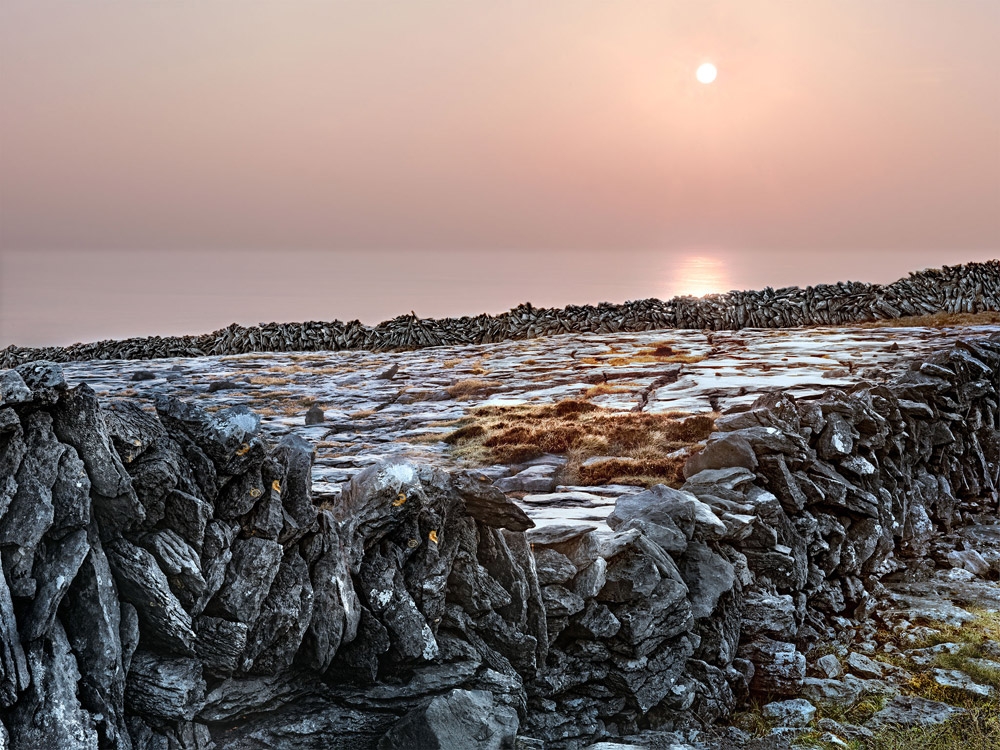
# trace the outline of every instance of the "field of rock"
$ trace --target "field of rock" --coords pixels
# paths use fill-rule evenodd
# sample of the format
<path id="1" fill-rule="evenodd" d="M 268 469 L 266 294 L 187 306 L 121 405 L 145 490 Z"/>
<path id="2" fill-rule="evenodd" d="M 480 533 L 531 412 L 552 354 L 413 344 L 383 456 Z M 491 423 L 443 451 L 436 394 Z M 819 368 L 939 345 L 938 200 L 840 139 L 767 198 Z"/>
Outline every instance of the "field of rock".
<path id="1" fill-rule="evenodd" d="M 947 328 L 810 329 L 579 334 L 392 352 L 338 351 L 24 365 L 0 373 L 0 532 L 4 590 L 0 592 L 0 748 L 494 747 L 542 748 L 933 747 L 934 732 L 960 733 L 967 748 L 992 747 L 1000 726 L 995 708 L 1000 680 L 1000 406 L 1000 326 Z M 666 449 L 578 439 L 580 432 L 611 425 L 659 425 L 679 438 Z M 576 436 L 560 451 L 523 427 L 540 414 Z M 650 454 L 676 472 L 649 477 Z"/>

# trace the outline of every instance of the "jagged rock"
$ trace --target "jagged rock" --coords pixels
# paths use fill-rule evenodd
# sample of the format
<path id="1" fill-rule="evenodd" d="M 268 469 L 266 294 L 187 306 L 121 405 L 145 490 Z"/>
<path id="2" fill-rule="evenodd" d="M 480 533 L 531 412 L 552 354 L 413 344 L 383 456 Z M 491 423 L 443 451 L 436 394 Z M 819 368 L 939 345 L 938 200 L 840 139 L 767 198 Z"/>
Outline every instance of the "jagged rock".
<path id="1" fill-rule="evenodd" d="M 711 549 L 703 542 L 693 541 L 688 546 L 686 551 L 681 558 L 680 569 L 684 581 L 688 586 L 692 612 L 695 619 L 706 618 L 714 612 L 721 596 L 732 589 L 735 579 L 735 571 L 733 565 L 721 555 Z"/>
<path id="2" fill-rule="evenodd" d="M 189 545 L 196 551 L 201 552 L 207 524 L 212 515 L 212 506 L 200 498 L 178 490 L 173 490 L 165 497 L 164 516 L 165 525 L 171 530 L 175 532 Z"/>
<path id="3" fill-rule="evenodd" d="M 719 437 L 709 441 L 703 450 L 691 456 L 684 465 L 683 472 L 686 480 L 702 471 L 707 470 L 735 467 L 743 467 L 752 471 L 757 469 L 758 461 L 751 445 L 743 436 L 738 434 L 724 434 Z"/>
<path id="4" fill-rule="evenodd" d="M 325 414 L 322 408 L 317 404 L 313 404 L 307 411 L 303 422 L 307 425 L 313 425 L 325 423 Z"/>
<path id="5" fill-rule="evenodd" d="M 209 673 L 216 676 L 228 676 L 238 669 L 246 646 L 249 633 L 249 625 L 203 615 L 196 620 L 197 638 L 195 649 L 204 669 Z"/>
<path id="6" fill-rule="evenodd" d="M 240 622 L 251 624 L 256 622 L 262 605 L 279 570 L 279 563 L 282 557 L 282 546 L 275 541 L 256 538 L 239 538 L 232 542 L 232 558 L 226 570 L 224 583 L 206 608 L 206 613 Z"/>
<path id="7" fill-rule="evenodd" d="M 519 724 L 516 712 L 509 707 L 494 705 L 493 697 L 489 692 L 460 690 L 455 689 L 445 695 L 436 697 L 424 708 L 415 710 L 396 723 L 379 743 L 380 750 L 391 750 L 404 747 L 446 750 L 451 748 L 474 747 L 486 750 L 499 750 L 512 747 Z"/>
<path id="8" fill-rule="evenodd" d="M 504 493 L 519 492 L 550 492 L 556 485 L 556 479 L 561 467 L 553 465 L 533 465 L 512 476 L 501 478 L 494 483 L 497 488 Z"/>
<path id="9" fill-rule="evenodd" d="M 75 530 L 87 528 L 90 524 L 91 512 L 90 490 L 91 484 L 84 465 L 73 448 L 67 445 L 58 463 L 56 479 L 52 487 L 53 521 L 47 533 L 50 538 L 58 539 Z"/>
<path id="10" fill-rule="evenodd" d="M 47 412 L 36 412 L 28 418 L 24 441 L 25 452 L 16 475 L 16 491 L 0 522 L 0 545 L 16 546 L 27 568 L 23 573 L 26 578 L 30 570 L 30 557 L 54 519 L 54 508 L 52 500 L 52 488 L 56 481 L 59 463 L 66 448 L 58 442 L 52 428 L 52 419 Z"/>
<path id="11" fill-rule="evenodd" d="M 91 532 L 89 552 L 71 584 L 66 598 L 67 608 L 74 616 L 65 618 L 67 634 L 80 667 L 79 696 L 81 702 L 95 718 L 99 739 L 104 746 L 128 749 L 129 742 L 123 705 L 125 678 L 132 654 L 138 643 L 138 619 L 135 608 L 126 603 L 120 604 L 109 564 L 96 532 Z"/>
<path id="12" fill-rule="evenodd" d="M 34 750 L 38 748 L 56 748 L 70 750 L 88 750 L 97 746 L 98 737 L 91 716 L 82 709 L 77 698 L 77 684 L 80 679 L 80 673 L 62 625 L 57 620 L 48 634 L 32 643 L 27 652 L 27 663 L 31 678 L 29 684 L 15 706 L 4 719 L 10 730 L 10 750 Z"/>
<path id="13" fill-rule="evenodd" d="M 297 435 L 289 434 L 282 439 L 272 455 L 285 469 L 285 474 L 280 486 L 281 504 L 299 532 L 296 537 L 313 527 L 317 512 L 312 502 L 311 486 L 312 482 L 312 464 L 316 450 L 306 441 Z"/>
<path id="14" fill-rule="evenodd" d="M 32 393 L 17 370 L 7 370 L 0 373 L 0 407 L 15 405 L 19 405 L 27 402 L 32 398 Z"/>
<path id="15" fill-rule="evenodd" d="M 856 703 L 860 695 L 860 688 L 856 683 L 843 680 L 806 677 L 803 684 L 801 693 L 802 697 L 819 705 L 829 705 L 847 709 Z"/>
<path id="16" fill-rule="evenodd" d="M 151 553 L 123 539 L 117 539 L 107 543 L 106 548 L 107 557 L 121 596 L 137 608 L 144 638 L 180 654 L 193 655 L 194 636 L 191 617 L 183 608 L 171 590 L 167 579 Z"/>
<path id="17" fill-rule="evenodd" d="M 160 568 L 166 576 L 172 591 L 187 611 L 191 611 L 205 592 L 206 583 L 202 574 L 201 563 L 197 553 L 179 534 L 172 530 L 164 529 L 147 535 L 142 539 L 143 546 L 155 556 Z"/>
<path id="18" fill-rule="evenodd" d="M 138 713 L 158 718 L 192 720 L 203 706 L 206 686 L 202 676 L 202 665 L 197 659 L 165 657 L 150 651 L 138 650 L 133 657 L 128 675 L 125 696 L 127 707 Z"/>
<path id="19" fill-rule="evenodd" d="M 12 599 L 5 575 L 0 570 L 0 706 L 7 708 L 13 705 L 17 698 L 17 694 L 26 688 L 30 680 L 30 674 L 18 631 Z"/>
<path id="20" fill-rule="evenodd" d="M 739 652 L 741 656 L 750 660 L 755 668 L 752 684 L 753 690 L 761 693 L 788 696 L 799 694 L 805 679 L 805 657 L 797 651 L 794 644 L 776 641 L 768 638 L 760 638 L 740 646 Z"/>
<path id="21" fill-rule="evenodd" d="M 24 619 L 21 631 L 22 638 L 26 641 L 33 641 L 50 632 L 54 624 L 57 610 L 79 569 L 90 550 L 87 531 L 82 528 L 60 540 L 43 543 L 44 550 L 34 568 L 33 575 L 38 584 L 38 589 L 33 599 L 31 609 Z"/>
<path id="22" fill-rule="evenodd" d="M 846 659 L 847 668 L 853 673 L 863 678 L 876 679 L 883 677 L 886 668 L 881 664 L 862 654 L 855 652 L 851 652 Z"/>
<path id="23" fill-rule="evenodd" d="M 816 666 L 828 679 L 835 679 L 841 677 L 844 672 L 839 660 L 835 654 L 827 654 L 816 659 Z"/>
<path id="24" fill-rule="evenodd" d="M 31 389 L 33 399 L 45 403 L 54 403 L 67 387 L 63 371 L 60 365 L 47 361 L 37 361 L 18 366 L 14 369 L 27 387 Z"/>
<path id="25" fill-rule="evenodd" d="M 997 692 L 994 687 L 977 683 L 964 673 L 958 670 L 944 669 L 931 669 L 931 677 L 939 686 L 962 693 L 973 698 L 993 698 Z"/>
<path id="26" fill-rule="evenodd" d="M 672 489 L 663 485 L 656 485 L 647 491 L 620 497 L 616 502 L 615 510 L 608 516 L 608 525 L 615 529 L 634 518 L 669 528 L 675 528 L 681 530 L 689 540 L 697 534 L 699 539 L 719 539 L 725 532 L 725 527 L 709 506 L 702 502 L 693 494 Z"/>
<path id="27" fill-rule="evenodd" d="M 145 519 L 145 511 L 134 490 L 131 479 L 114 447 L 103 418 L 95 392 L 84 383 L 65 392 L 53 409 L 53 428 L 60 441 L 73 446 L 86 467 L 92 485 L 93 511 L 101 522 L 102 533 L 106 536 L 116 530 L 127 529 Z"/>
<path id="28" fill-rule="evenodd" d="M 743 631 L 749 639 L 762 634 L 775 637 L 796 635 L 798 630 L 795 605 L 791 595 L 778 595 L 755 591 L 747 594 L 744 602 L 743 617 Z"/>
<path id="29" fill-rule="evenodd" d="M 541 547 L 535 551 L 535 561 L 539 583 L 544 586 L 550 584 L 561 584 L 567 582 L 577 574 L 578 570 L 566 556 L 550 548 Z"/>
<path id="30" fill-rule="evenodd" d="M 312 544 L 306 548 L 312 550 L 316 558 L 312 565 L 311 582 L 313 593 L 312 615 L 303 639 L 301 654 L 305 662 L 321 673 L 327 670 L 342 642 L 355 640 L 361 608 L 353 586 L 346 554 L 330 513 L 323 510 L 318 516 L 319 530 L 312 538 Z"/>
<path id="31" fill-rule="evenodd" d="M 523 510 L 510 500 L 500 489 L 491 485 L 488 477 L 477 472 L 463 471 L 452 474 L 455 489 L 465 502 L 466 511 L 477 520 L 485 525 L 497 528 L 504 528 L 514 531 L 524 531 L 531 528 L 535 525 Z"/>
<path id="32" fill-rule="evenodd" d="M 184 435 L 209 457 L 218 468 L 228 474 L 237 474 L 254 460 L 254 446 L 260 444 L 255 438 L 260 425 L 260 417 L 245 406 L 232 407 L 210 414 L 195 406 L 159 393 L 154 402 L 160 420 L 174 439 L 179 435 Z"/>
<path id="33" fill-rule="evenodd" d="M 278 572 L 262 605 L 260 614 L 247 639 L 247 645 L 243 655 L 243 667 L 245 671 L 261 674 L 273 674 L 290 667 L 312 618 L 313 595 L 308 566 L 295 548 L 285 553 Z"/>
<path id="34" fill-rule="evenodd" d="M 621 623 L 609 608 L 595 601 L 591 600 L 586 603 L 584 610 L 575 616 L 570 618 L 570 622 L 565 631 L 571 637 L 593 639 L 609 639 L 615 636 L 621 628 Z"/>

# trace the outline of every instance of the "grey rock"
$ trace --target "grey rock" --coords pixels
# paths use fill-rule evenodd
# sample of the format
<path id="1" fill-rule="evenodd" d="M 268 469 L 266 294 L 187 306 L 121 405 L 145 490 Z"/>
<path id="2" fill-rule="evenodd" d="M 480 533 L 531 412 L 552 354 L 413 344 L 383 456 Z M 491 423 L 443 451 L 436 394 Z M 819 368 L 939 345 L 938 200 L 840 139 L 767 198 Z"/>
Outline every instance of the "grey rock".
<path id="1" fill-rule="evenodd" d="M 166 719 L 180 719 L 190 721 L 203 707 L 206 686 L 202 676 L 202 667 L 197 659 L 165 657 L 149 651 L 138 650 L 133 657 L 127 680 L 125 696 L 126 704 L 131 710 L 144 715 Z"/>
<path id="2" fill-rule="evenodd" d="M 28 418 L 24 442 L 26 451 L 16 475 L 17 490 L 0 522 L 0 545 L 15 546 L 23 550 L 22 554 L 29 562 L 34 550 L 55 518 L 51 491 L 57 477 L 59 462 L 65 449 L 57 440 L 52 428 L 52 419 L 46 412 L 36 412 Z"/>
<path id="3" fill-rule="evenodd" d="M 555 585 L 542 586 L 542 596 L 548 618 L 571 616 L 584 609 L 585 604 L 583 599 L 563 586 Z"/>
<path id="4" fill-rule="evenodd" d="M 761 693 L 788 696 L 799 695 L 805 679 L 805 657 L 797 651 L 794 644 L 776 641 L 768 638 L 760 638 L 740 646 L 739 655 L 752 661 L 755 668 L 751 689 Z"/>
<path id="5" fill-rule="evenodd" d="M 297 529 L 303 533 L 314 526 L 317 511 L 312 501 L 311 487 L 312 483 L 312 467 L 315 451 L 311 444 L 297 435 L 289 434 L 282 439 L 272 455 L 285 467 L 286 471 L 280 490 L 282 506 L 293 521 Z"/>
<path id="6" fill-rule="evenodd" d="M 164 522 L 167 527 L 175 532 L 189 545 L 196 551 L 200 553 L 204 539 L 207 524 L 212 515 L 212 508 L 210 504 L 195 496 L 179 490 L 173 490 L 165 497 L 164 514 Z"/>
<path id="7" fill-rule="evenodd" d="M 200 560 L 196 551 L 174 530 L 165 529 L 147 535 L 142 539 L 143 546 L 154 555 L 161 569 L 166 576 L 172 591 L 187 611 L 191 611 L 205 592 L 206 584 L 202 573 Z"/>
<path id="8" fill-rule="evenodd" d="M 53 521 L 48 533 L 49 538 L 58 539 L 75 530 L 87 528 L 90 524 L 91 510 L 90 490 L 91 484 L 84 465 L 73 448 L 67 445 L 58 463 L 56 479 L 52 487 Z"/>
<path id="9" fill-rule="evenodd" d="M 394 725 L 378 744 L 379 750 L 391 750 L 404 747 L 444 750 L 475 747 L 484 750 L 502 750 L 513 747 L 519 724 L 516 711 L 510 707 L 494 704 L 493 696 L 486 691 L 456 690 L 435 698 L 424 708 L 414 710 Z"/>
<path id="10" fill-rule="evenodd" d="M 26 363 L 15 368 L 16 373 L 21 377 L 24 384 L 33 391 L 34 399 L 40 399 L 47 403 L 53 403 L 58 397 L 58 392 L 65 390 L 67 386 L 63 370 L 59 364 L 48 361 L 37 361 Z"/>
<path id="11" fill-rule="evenodd" d="M 123 707 L 124 685 L 130 658 L 138 642 L 138 619 L 135 609 L 127 603 L 120 603 L 109 564 L 96 533 L 92 533 L 88 554 L 73 580 L 66 598 L 66 610 L 73 614 L 65 619 L 67 634 L 81 672 L 78 688 L 79 700 L 95 719 L 99 740 L 105 746 L 128 749 L 130 745 Z"/>
<path id="12" fill-rule="evenodd" d="M 807 726 L 813 719 L 816 713 L 816 707 L 806 700 L 799 698 L 773 702 L 766 704 L 762 707 L 762 715 L 777 722 L 782 726 L 799 727 Z"/>
<path id="13" fill-rule="evenodd" d="M 591 600 L 586 603 L 583 611 L 570 618 L 570 622 L 566 629 L 566 634 L 575 638 L 600 639 L 606 639 L 613 638 L 621 628 L 621 623 L 609 608 L 595 601 Z"/>
<path id="14" fill-rule="evenodd" d="M 827 654 L 816 659 L 816 666 L 828 679 L 835 679 L 841 677 L 844 672 L 839 660 L 835 654 Z"/>
<path id="15" fill-rule="evenodd" d="M 360 616 L 361 606 L 354 588 L 345 551 L 331 515 L 327 510 L 318 514 L 319 530 L 310 541 L 316 558 L 311 567 L 311 581 L 313 592 L 313 602 L 312 615 L 303 639 L 301 654 L 307 664 L 320 673 L 327 671 L 342 642 L 349 642 L 355 639 Z"/>
<path id="16" fill-rule="evenodd" d="M 307 411 L 305 416 L 304 423 L 307 425 L 313 425 L 325 423 L 325 414 L 322 408 L 317 404 L 313 404 Z"/>
<path id="17" fill-rule="evenodd" d="M 94 512 L 101 523 L 102 533 L 106 535 L 115 530 L 126 529 L 145 519 L 145 511 L 136 494 L 129 475 L 112 443 L 95 392 L 85 383 L 65 392 L 53 411 L 53 427 L 60 441 L 72 445 L 85 465 L 91 482 Z"/>
<path id="18" fill-rule="evenodd" d="M 80 529 L 57 541 L 43 543 L 44 551 L 41 555 L 41 560 L 35 564 L 34 577 L 38 584 L 38 588 L 21 630 L 23 639 L 27 641 L 35 640 L 50 632 L 53 626 L 58 608 L 90 549 L 86 530 Z"/>
<path id="19" fill-rule="evenodd" d="M 978 698 L 993 698 L 997 692 L 994 687 L 977 683 L 962 671 L 948 669 L 931 669 L 931 678 L 942 687 L 957 691 L 971 697 Z"/>
<path id="20" fill-rule="evenodd" d="M 802 697 L 818 705 L 829 705 L 848 709 L 856 703 L 860 695 L 860 687 L 855 682 L 844 680 L 805 677 L 801 691 Z"/>
<path id="21" fill-rule="evenodd" d="M 705 448 L 688 459 L 683 468 L 684 476 L 688 478 L 704 470 L 718 469 L 734 467 L 742 467 L 752 471 L 757 469 L 758 461 L 751 445 L 743 435 L 737 434 L 725 434 L 709 441 Z"/>
<path id="22" fill-rule="evenodd" d="M 206 609 L 206 613 L 235 621 L 251 624 L 256 622 L 262 605 L 278 572 L 282 555 L 282 546 L 275 541 L 257 538 L 240 539 L 232 542 L 232 558 L 226 570 L 224 583 Z"/>
<path id="23" fill-rule="evenodd" d="M 795 636 L 798 630 L 795 605 L 791 594 L 779 595 L 756 591 L 747 593 L 744 604 L 743 615 L 743 631 L 749 639 L 763 634 L 772 637 Z"/>
<path id="24" fill-rule="evenodd" d="M 555 488 L 561 467 L 552 465 L 535 465 L 527 468 L 512 476 L 501 478 L 495 482 L 495 486 L 504 493 L 517 492 L 550 492 Z"/>
<path id="25" fill-rule="evenodd" d="M 861 677 L 871 679 L 878 679 L 884 676 L 885 670 L 885 666 L 860 653 L 855 652 L 851 652 L 846 659 L 846 667 L 853 673 Z"/>
<path id="26" fill-rule="evenodd" d="M 689 597 L 693 616 L 697 619 L 708 617 L 714 612 L 721 596 L 732 589 L 735 579 L 735 569 L 728 560 L 710 548 L 703 542 L 693 541 L 688 546 L 686 551 L 681 558 L 680 567 L 682 577 L 689 589 Z"/>
<path id="27" fill-rule="evenodd" d="M 245 671 L 261 674 L 273 674 L 291 666 L 312 617 L 313 593 L 308 567 L 297 550 L 293 548 L 285 554 L 278 572 L 262 605 L 260 614 L 247 639 L 247 645 L 243 655 Z"/>
<path id="28" fill-rule="evenodd" d="M 11 594 L 4 574 L 0 570 L 0 706 L 9 707 L 17 700 L 18 693 L 27 688 L 30 678 L 30 674 L 18 631 Z"/>
<path id="29" fill-rule="evenodd" d="M 599 556 L 573 579 L 571 587 L 575 593 L 585 599 L 592 599 L 596 597 L 604 586 L 607 580 L 607 561 Z"/>
<path id="30" fill-rule="evenodd" d="M 568 557 L 550 548 L 540 547 L 535 552 L 535 561 L 538 579 L 539 583 L 544 586 L 550 584 L 562 584 L 573 578 L 579 572 Z"/>
<path id="31" fill-rule="evenodd" d="M 27 387 L 19 372 L 15 370 L 7 370 L 0 373 L 0 407 L 23 404 L 27 402 L 31 399 L 32 395 L 31 389 Z"/>
<path id="32" fill-rule="evenodd" d="M 143 637 L 156 644 L 181 654 L 193 655 L 194 636 L 191 617 L 183 608 L 171 589 L 168 580 L 151 553 L 120 538 L 107 543 L 106 551 L 109 563 L 122 598 L 134 605 L 139 615 Z"/>
<path id="33" fill-rule="evenodd" d="M 228 676 L 238 669 L 246 646 L 249 633 L 249 625 L 204 615 L 196 620 L 197 637 L 196 646 L 196 653 L 205 671 L 214 676 Z"/>
<path id="34" fill-rule="evenodd" d="M 507 497 L 501 489 L 492 485 L 488 477 L 478 472 L 470 471 L 463 471 L 452 474 L 455 489 L 465 502 L 467 512 L 478 521 L 488 526 L 508 529 L 512 531 L 524 531 L 531 528 L 535 525 L 523 510 Z"/>
<path id="35" fill-rule="evenodd" d="M 80 705 L 77 695 L 77 684 L 80 679 L 79 669 L 62 626 L 57 620 L 49 633 L 32 643 L 28 650 L 27 661 L 31 677 L 30 683 L 11 712 L 4 717 L 10 733 L 10 750 L 33 750 L 37 748 L 56 748 L 70 750 L 87 750 L 97 747 L 98 737 L 91 717 Z"/>
<path id="36" fill-rule="evenodd" d="M 875 714 L 868 723 L 869 727 L 876 729 L 883 726 L 922 727 L 940 724 L 959 714 L 965 713 L 964 709 L 958 708 L 942 703 L 913 696 L 907 696 L 897 695 L 881 710 Z"/>

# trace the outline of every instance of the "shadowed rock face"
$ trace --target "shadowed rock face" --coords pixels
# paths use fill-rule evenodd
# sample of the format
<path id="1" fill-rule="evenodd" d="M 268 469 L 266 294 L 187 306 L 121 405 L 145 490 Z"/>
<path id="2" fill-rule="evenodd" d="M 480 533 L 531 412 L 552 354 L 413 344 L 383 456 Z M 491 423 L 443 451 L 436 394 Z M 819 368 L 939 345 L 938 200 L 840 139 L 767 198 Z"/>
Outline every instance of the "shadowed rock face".
<path id="1" fill-rule="evenodd" d="M 917 363 L 892 383 L 832 390 L 801 399 L 771 393 L 720 418 L 703 454 L 689 460 L 684 487 L 622 492 L 606 522 L 534 525 L 530 517 L 483 473 L 393 462 L 376 463 L 353 476 L 338 498 L 318 506 L 312 495 L 312 446 L 294 435 L 272 446 L 259 434 L 260 420 L 243 408 L 210 413 L 166 396 L 156 402 L 157 414 L 98 399 L 85 385 L 70 390 L 55 365 L 35 364 L 25 377 L 0 376 L 0 698 L 3 724 L 12 749 L 41 747 L 512 747 L 515 732 L 558 748 L 577 748 L 602 737 L 715 724 L 751 695 L 857 696 L 855 683 L 808 676 L 816 644 L 848 641 L 886 595 L 882 579 L 925 555 L 940 528 L 957 529 L 976 514 L 996 514 L 1000 344 L 977 340 Z M 994 560 L 968 548 L 940 555 L 965 577 L 990 576 Z M 877 663 L 855 657 L 847 667 L 866 678 Z"/>

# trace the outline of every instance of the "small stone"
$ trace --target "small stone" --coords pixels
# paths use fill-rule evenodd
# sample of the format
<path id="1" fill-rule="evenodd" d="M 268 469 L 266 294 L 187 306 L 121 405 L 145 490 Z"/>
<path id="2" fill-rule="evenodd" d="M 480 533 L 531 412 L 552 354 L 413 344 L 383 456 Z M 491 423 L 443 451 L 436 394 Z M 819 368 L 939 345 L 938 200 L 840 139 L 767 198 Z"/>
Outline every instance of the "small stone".
<path id="1" fill-rule="evenodd" d="M 858 653 L 853 652 L 848 655 L 846 662 L 848 669 L 859 676 L 871 679 L 878 679 L 882 677 L 885 671 L 882 665 L 868 657 Z"/>
<path id="2" fill-rule="evenodd" d="M 816 666 L 827 678 L 832 679 L 838 678 L 844 674 L 843 669 L 837 656 L 833 654 L 828 654 L 817 659 Z"/>
<path id="3" fill-rule="evenodd" d="M 313 404 L 307 411 L 305 417 L 305 425 L 311 425 L 322 424 L 325 420 L 325 414 L 322 408 L 318 404 Z"/>
<path id="4" fill-rule="evenodd" d="M 964 693 L 971 697 L 980 698 L 992 698 L 996 693 L 994 687 L 978 684 L 963 672 L 957 670 L 933 669 L 931 673 L 933 679 L 940 686 Z"/>

